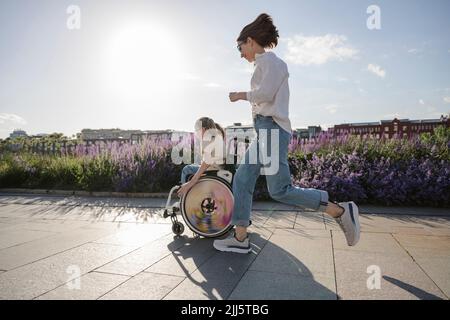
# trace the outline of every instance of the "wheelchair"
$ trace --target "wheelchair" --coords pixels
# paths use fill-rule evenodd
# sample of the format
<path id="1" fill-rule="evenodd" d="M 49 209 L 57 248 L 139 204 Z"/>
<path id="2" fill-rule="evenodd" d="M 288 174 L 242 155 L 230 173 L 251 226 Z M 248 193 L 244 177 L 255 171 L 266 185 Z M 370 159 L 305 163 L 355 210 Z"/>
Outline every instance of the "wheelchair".
<path id="1" fill-rule="evenodd" d="M 234 204 L 234 197 L 232 191 L 232 187 L 233 173 L 229 170 L 223 170 L 216 169 L 205 171 L 196 184 L 176 202 L 171 205 L 172 194 L 181 187 L 181 184 L 174 186 L 170 191 L 163 213 L 164 218 L 170 217 L 172 222 L 172 232 L 179 237 L 185 230 L 183 223 L 178 221 L 177 214 L 180 213 L 185 223 L 194 234 L 208 238 L 212 238 L 219 237 L 227 233 L 233 226 L 231 222 Z M 188 180 L 193 177 L 191 175 Z"/>

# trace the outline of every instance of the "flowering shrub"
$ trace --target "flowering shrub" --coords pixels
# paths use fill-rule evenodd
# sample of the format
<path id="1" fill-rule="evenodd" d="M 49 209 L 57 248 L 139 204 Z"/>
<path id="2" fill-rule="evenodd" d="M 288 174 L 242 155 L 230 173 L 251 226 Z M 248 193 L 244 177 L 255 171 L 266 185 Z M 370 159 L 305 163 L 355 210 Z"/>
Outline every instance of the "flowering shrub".
<path id="1" fill-rule="evenodd" d="M 347 201 L 352 200 L 356 202 L 390 205 L 415 205 L 450 206 L 450 129 L 438 126 L 433 135 L 425 134 L 407 139 L 401 139 L 397 137 L 390 139 L 383 139 L 362 138 L 355 136 L 346 136 L 335 139 L 326 135 L 319 136 L 315 143 L 305 143 L 294 141 L 290 146 L 289 161 L 294 184 L 303 187 L 309 187 L 328 191 L 331 199 L 338 201 Z"/>
<path id="2" fill-rule="evenodd" d="M 390 205 L 424 205 L 444 207 L 450 206 L 450 129 L 439 127 L 431 134 L 423 134 L 406 139 L 397 138 L 385 139 L 362 138 L 350 135 L 334 138 L 324 133 L 309 143 L 293 139 L 289 147 L 289 162 L 293 184 L 299 187 L 320 189 L 328 192 L 331 200 Z M 62 150 L 62 156 L 44 156 L 27 153 L 0 153 L 0 187 L 16 187 L 45 188 L 98 191 L 141 192 L 167 192 L 171 187 L 179 182 L 183 165 L 176 165 L 171 160 L 172 141 L 163 140 L 155 141 L 145 140 L 139 144 L 108 143 L 105 147 L 94 146 L 86 147 L 79 145 L 73 155 Z M 260 176 L 257 182 L 253 199 L 269 199 L 264 176 Z"/>
<path id="3" fill-rule="evenodd" d="M 108 143 L 103 149 L 95 145 L 88 147 L 78 145 L 73 155 L 69 155 L 62 150 L 63 156 L 40 155 L 24 153 L 16 155 L 8 153 L 1 154 L 0 177 L 0 187 L 21 187 L 67 189 L 74 190 L 132 192 L 162 192 L 167 190 L 179 181 L 182 167 L 172 163 L 170 156 L 171 141 L 161 141 L 155 142 L 146 140 L 141 144 L 120 144 L 116 142 Z"/>

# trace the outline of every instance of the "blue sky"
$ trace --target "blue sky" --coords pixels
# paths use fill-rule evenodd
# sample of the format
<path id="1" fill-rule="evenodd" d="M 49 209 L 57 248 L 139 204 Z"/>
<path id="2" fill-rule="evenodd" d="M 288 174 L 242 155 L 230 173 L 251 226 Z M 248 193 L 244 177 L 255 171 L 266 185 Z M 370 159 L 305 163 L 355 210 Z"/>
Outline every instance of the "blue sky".
<path id="1" fill-rule="evenodd" d="M 337 1 L 205 1 L 118 1 L 42 1 L 0 1 L 0 137 L 5 139 L 14 128 L 24 129 L 29 134 L 61 132 L 69 136 L 85 128 L 164 129 L 193 130 L 194 121 L 201 116 L 208 116 L 225 126 L 236 122 L 251 123 L 250 105 L 247 101 L 229 102 L 228 93 L 232 91 L 248 91 L 254 66 L 240 57 L 235 41 L 243 27 L 263 12 L 270 14 L 280 33 L 280 43 L 273 51 L 287 62 L 290 74 L 290 117 L 294 128 L 315 125 L 329 126 L 340 123 L 374 121 L 396 117 L 415 119 L 436 118 L 450 111 L 450 0 L 421 1 L 402 0 L 380 1 L 349 0 Z M 370 15 L 366 11 L 369 5 L 378 5 L 381 13 L 381 30 L 368 30 L 366 23 Z M 80 30 L 67 29 L 67 7 L 77 5 L 81 10 Z"/>

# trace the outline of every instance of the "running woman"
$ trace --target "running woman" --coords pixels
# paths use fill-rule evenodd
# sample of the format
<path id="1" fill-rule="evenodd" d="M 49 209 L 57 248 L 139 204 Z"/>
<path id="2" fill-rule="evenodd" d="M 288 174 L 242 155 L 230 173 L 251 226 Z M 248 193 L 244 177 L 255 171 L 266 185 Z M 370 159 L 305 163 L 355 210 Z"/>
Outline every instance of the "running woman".
<path id="1" fill-rule="evenodd" d="M 252 109 L 253 123 L 257 136 L 247 150 L 235 174 L 233 181 L 234 207 L 232 221 L 235 229 L 228 238 L 214 241 L 214 246 L 217 250 L 241 253 L 251 252 L 247 229 L 250 224 L 253 192 L 263 164 L 259 159 L 261 154 L 260 131 L 266 129 L 268 140 L 271 136 L 271 130 L 278 130 L 278 141 L 274 141 L 278 146 L 278 172 L 274 174 L 267 174 L 266 178 L 269 194 L 273 199 L 283 203 L 300 206 L 326 213 L 335 219 L 343 231 L 348 245 L 353 247 L 359 240 L 360 235 L 359 212 L 358 206 L 352 201 L 337 203 L 329 200 L 327 191 L 310 188 L 302 188 L 292 185 L 291 177 L 288 162 L 288 147 L 292 133 L 291 123 L 289 117 L 289 87 L 288 82 L 289 74 L 287 64 L 272 51 L 265 51 L 277 46 L 279 35 L 271 17 L 263 12 L 254 21 L 243 28 L 237 40 L 237 47 L 242 57 L 256 66 L 251 81 L 251 91 L 245 92 L 231 92 L 228 97 L 232 103 L 243 99 L 250 102 Z M 258 154 L 258 160 L 254 163 L 250 163 L 249 158 L 250 154 Z M 261 152 L 271 153 L 269 149 Z M 270 147 L 271 143 L 267 141 L 266 145 Z"/>

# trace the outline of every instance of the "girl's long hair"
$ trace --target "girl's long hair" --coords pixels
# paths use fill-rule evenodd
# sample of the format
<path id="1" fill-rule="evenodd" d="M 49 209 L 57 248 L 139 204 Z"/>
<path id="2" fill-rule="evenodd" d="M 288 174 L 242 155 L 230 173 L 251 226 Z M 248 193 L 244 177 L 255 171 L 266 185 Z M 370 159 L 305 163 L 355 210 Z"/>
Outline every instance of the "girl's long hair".
<path id="1" fill-rule="evenodd" d="M 225 139 L 225 131 L 220 124 L 217 123 L 212 119 L 208 117 L 202 117 L 196 121 L 195 128 L 197 130 L 201 129 L 202 128 L 207 130 L 210 129 L 217 129 L 220 133 L 221 134 L 223 139 Z"/>
<path id="2" fill-rule="evenodd" d="M 219 138 L 218 135 L 222 139 L 221 144 L 222 142 L 223 154 L 225 158 L 226 156 L 226 145 L 225 130 L 217 123 L 212 119 L 207 117 L 203 117 L 199 119 L 198 119 L 195 124 L 195 130 L 198 131 L 202 129 L 202 128 L 208 130 L 213 130 L 214 141 L 216 141 L 215 139 Z M 202 141 L 200 149 L 200 153 L 203 154 L 204 143 L 207 143 L 205 142 L 202 137 L 201 141 Z M 207 144 L 212 143 L 214 143 L 212 141 Z"/>

